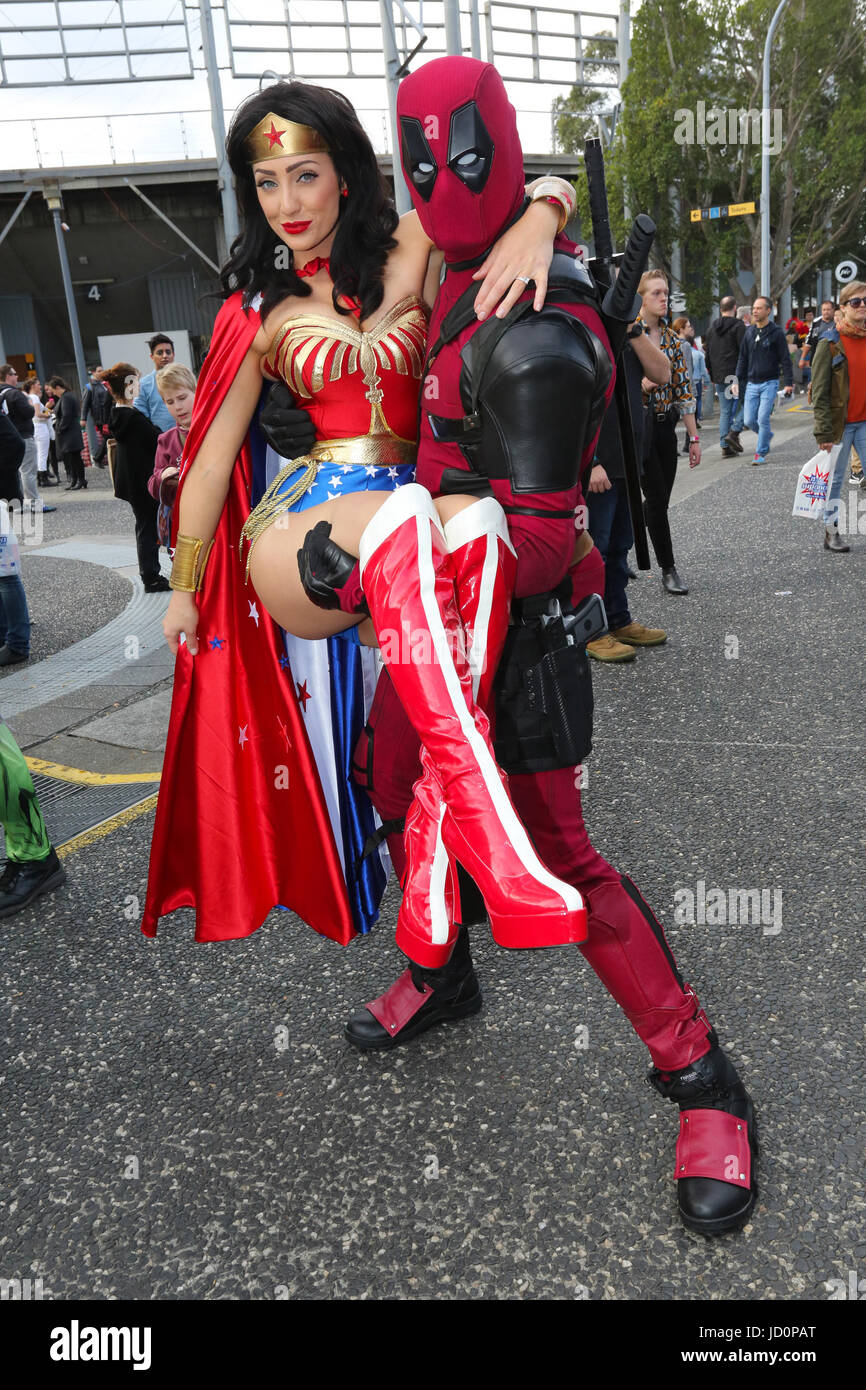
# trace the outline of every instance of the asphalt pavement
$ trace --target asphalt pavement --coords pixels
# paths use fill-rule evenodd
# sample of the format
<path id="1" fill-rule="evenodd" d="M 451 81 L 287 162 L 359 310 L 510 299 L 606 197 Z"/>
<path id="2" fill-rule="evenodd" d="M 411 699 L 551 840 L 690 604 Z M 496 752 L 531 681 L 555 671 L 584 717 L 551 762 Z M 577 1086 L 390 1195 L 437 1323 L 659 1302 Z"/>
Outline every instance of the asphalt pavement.
<path id="1" fill-rule="evenodd" d="M 757 1101 L 762 1144 L 759 1205 L 745 1231 L 710 1242 L 678 1225 L 672 1176 L 678 1112 L 646 1085 L 647 1053 L 577 951 L 504 952 L 480 929 L 473 940 L 486 1003 L 481 1015 L 385 1055 L 358 1055 L 342 1037 L 347 1011 L 380 992 L 403 965 L 391 939 L 399 899 L 393 885 L 374 933 L 342 950 L 279 911 L 248 941 L 195 945 L 189 910 L 163 920 L 155 942 L 139 934 L 153 816 L 148 809 L 91 841 L 70 842 L 67 887 L 1 924 L 5 1050 L 1 1277 L 42 1278 L 46 1297 L 166 1299 L 395 1298 L 550 1299 L 828 1299 L 834 1281 L 866 1276 L 863 913 L 862 613 L 866 594 L 866 494 L 854 494 L 864 518 L 849 556 L 824 553 L 821 525 L 790 517 L 797 471 L 813 451 L 809 413 L 781 408 L 768 464 L 721 460 L 717 446 L 678 481 L 672 520 L 678 567 L 692 589 L 685 599 L 665 596 L 655 571 L 629 589 L 635 618 L 668 629 L 669 642 L 623 667 L 594 667 L 597 731 L 583 800 L 595 844 L 636 881 L 665 924 L 673 950 Z M 32 669 L 121 622 L 135 596 L 128 556 L 133 518 L 96 474 L 87 493 L 60 494 L 38 550 L 89 546 L 90 561 L 24 550 L 23 574 L 36 624 Z M 170 671 L 149 645 L 146 680 L 123 684 L 114 668 L 64 696 L 45 667 L 38 701 L 8 720 L 30 756 L 97 773 L 159 771 Z M 744 889 L 764 893 L 762 920 L 745 919 L 728 905 Z M 32 700 L 15 671 L 0 677 L 0 699 Z M 133 630 L 152 634 L 164 598 L 155 595 Z M 721 888 L 725 912 L 699 910 Z M 691 893 L 697 921 L 682 920 Z"/>

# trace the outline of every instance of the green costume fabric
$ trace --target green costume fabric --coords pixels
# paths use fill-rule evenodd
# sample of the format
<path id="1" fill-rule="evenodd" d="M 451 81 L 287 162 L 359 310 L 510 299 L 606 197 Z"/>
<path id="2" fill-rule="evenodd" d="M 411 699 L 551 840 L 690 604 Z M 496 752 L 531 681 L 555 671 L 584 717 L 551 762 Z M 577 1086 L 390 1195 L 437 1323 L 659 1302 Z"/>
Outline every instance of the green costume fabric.
<path id="1" fill-rule="evenodd" d="M 21 751 L 7 726 L 0 720 L 0 820 L 5 831 L 7 859 L 19 863 L 43 859 L 50 853 L 51 846 L 28 767 Z"/>

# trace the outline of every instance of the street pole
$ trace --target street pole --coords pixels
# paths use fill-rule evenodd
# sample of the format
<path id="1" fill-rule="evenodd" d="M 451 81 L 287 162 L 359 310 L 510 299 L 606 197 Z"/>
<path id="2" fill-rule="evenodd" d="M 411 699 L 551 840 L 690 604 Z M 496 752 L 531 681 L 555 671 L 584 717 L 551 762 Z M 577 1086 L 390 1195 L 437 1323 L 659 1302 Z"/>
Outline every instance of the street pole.
<path id="1" fill-rule="evenodd" d="M 763 106 L 761 116 L 762 134 L 761 187 L 761 269 L 760 294 L 769 298 L 771 293 L 770 272 L 770 132 L 771 128 L 770 111 L 770 61 L 773 38 L 788 0 L 780 0 L 772 19 L 766 37 L 763 58 Z"/>
<path id="2" fill-rule="evenodd" d="M 449 55 L 460 56 L 462 52 L 462 47 L 459 6 L 459 0 L 444 0 L 444 11 L 446 38 L 446 50 Z"/>
<path id="3" fill-rule="evenodd" d="M 630 43 L 630 0 L 620 0 L 620 11 L 618 33 L 619 81 L 621 87 L 623 82 L 628 75 L 631 48 Z"/>
<path id="4" fill-rule="evenodd" d="M 223 213 L 223 225 L 227 252 L 240 233 L 240 223 L 231 170 L 225 150 L 225 127 L 220 80 L 210 0 L 200 0 L 200 12 L 202 47 L 206 67 L 211 109 L 211 123 L 215 142 L 218 177 Z"/>
<path id="5" fill-rule="evenodd" d="M 481 42 L 480 31 L 479 0 L 470 0 L 470 30 L 471 56 L 477 59 L 481 59 Z"/>
<path id="6" fill-rule="evenodd" d="M 399 82 L 398 71 L 400 64 L 397 50 L 393 16 L 392 0 L 380 0 L 380 10 L 386 80 L 388 93 L 395 206 L 399 214 L 409 211 L 413 204 L 404 180 L 401 167 L 399 129 L 396 106 Z"/>
<path id="7" fill-rule="evenodd" d="M 79 378 L 82 399 L 89 382 L 80 330 L 63 230 L 61 224 L 61 205 L 59 196 L 52 196 L 47 200 L 53 218 L 63 285 L 66 302 L 76 368 Z M 51 206 L 52 203 L 60 205 Z"/>
<path id="8" fill-rule="evenodd" d="M 621 0 L 618 29 L 617 28 L 619 68 L 620 112 L 622 108 L 622 86 L 628 74 L 631 50 L 630 37 L 630 0 Z M 632 219 L 627 192 L 624 192 L 624 218 L 627 227 Z"/>

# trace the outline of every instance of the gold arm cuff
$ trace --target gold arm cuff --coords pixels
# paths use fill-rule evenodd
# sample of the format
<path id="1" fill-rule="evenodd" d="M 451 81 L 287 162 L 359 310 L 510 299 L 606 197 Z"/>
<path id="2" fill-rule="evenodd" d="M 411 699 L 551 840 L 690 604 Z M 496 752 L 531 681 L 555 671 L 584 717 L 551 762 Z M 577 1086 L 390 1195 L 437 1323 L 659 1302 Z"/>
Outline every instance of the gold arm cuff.
<path id="1" fill-rule="evenodd" d="M 196 592 L 201 591 L 204 571 L 214 543 L 213 539 L 207 541 L 178 534 L 170 580 L 171 589 L 187 592 Z"/>
<path id="2" fill-rule="evenodd" d="M 577 201 L 575 188 L 566 180 L 556 176 L 542 180 L 534 187 L 529 199 L 534 202 L 543 199 L 549 199 L 558 203 L 560 207 L 560 218 L 557 230 L 557 235 L 562 232 L 575 211 Z"/>

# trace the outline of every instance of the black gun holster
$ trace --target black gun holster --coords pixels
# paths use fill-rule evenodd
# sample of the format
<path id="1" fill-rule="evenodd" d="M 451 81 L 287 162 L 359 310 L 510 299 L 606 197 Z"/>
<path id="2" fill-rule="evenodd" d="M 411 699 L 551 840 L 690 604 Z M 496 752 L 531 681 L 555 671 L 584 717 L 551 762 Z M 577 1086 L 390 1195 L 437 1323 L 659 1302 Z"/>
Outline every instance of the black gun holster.
<path id="1" fill-rule="evenodd" d="M 513 601 L 511 621 L 494 684 L 496 758 L 506 773 L 533 773 L 580 765 L 592 748 L 593 705 L 592 679 L 585 644 L 605 629 L 605 624 L 580 624 L 580 612 L 570 604 L 570 583 L 566 580 L 556 591 Z M 597 596 L 592 596 L 596 606 L 604 610 Z"/>

